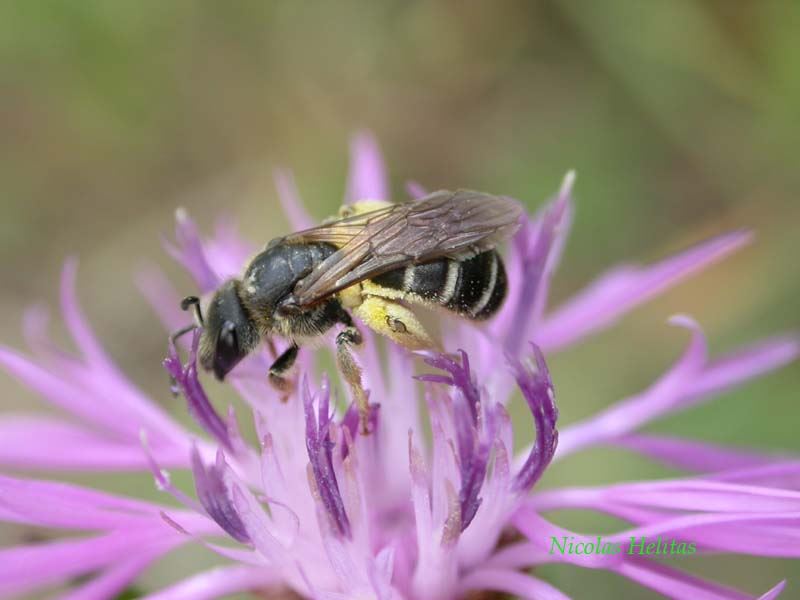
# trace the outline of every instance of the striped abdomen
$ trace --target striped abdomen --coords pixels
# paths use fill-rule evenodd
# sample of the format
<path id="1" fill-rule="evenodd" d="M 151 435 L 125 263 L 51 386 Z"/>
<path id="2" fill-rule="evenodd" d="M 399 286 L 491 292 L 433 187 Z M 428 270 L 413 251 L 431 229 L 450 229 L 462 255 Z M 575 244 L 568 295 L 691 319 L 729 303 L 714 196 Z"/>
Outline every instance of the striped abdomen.
<path id="1" fill-rule="evenodd" d="M 479 320 L 489 318 L 499 309 L 506 295 L 507 285 L 506 275 L 502 260 L 495 250 L 490 250 L 464 260 L 459 260 L 444 258 L 418 265 L 411 265 L 390 271 L 372 279 L 375 284 L 397 290 L 431 303 L 437 304 L 468 318 Z"/>

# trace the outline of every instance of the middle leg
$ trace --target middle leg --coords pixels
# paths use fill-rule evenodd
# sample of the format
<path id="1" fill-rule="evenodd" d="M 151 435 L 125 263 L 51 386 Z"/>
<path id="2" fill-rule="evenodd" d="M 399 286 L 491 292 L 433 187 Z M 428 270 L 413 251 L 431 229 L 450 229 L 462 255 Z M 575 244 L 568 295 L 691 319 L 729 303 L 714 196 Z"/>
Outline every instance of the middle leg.
<path id="1" fill-rule="evenodd" d="M 342 308 L 337 320 L 346 327 L 336 336 L 336 343 L 337 351 L 336 355 L 338 368 L 351 390 L 359 413 L 361 428 L 364 434 L 368 434 L 369 406 L 368 397 L 363 387 L 361 376 L 362 372 L 351 351 L 351 347 L 359 345 L 364 341 L 361 334 L 355 326 L 351 316 Z"/>

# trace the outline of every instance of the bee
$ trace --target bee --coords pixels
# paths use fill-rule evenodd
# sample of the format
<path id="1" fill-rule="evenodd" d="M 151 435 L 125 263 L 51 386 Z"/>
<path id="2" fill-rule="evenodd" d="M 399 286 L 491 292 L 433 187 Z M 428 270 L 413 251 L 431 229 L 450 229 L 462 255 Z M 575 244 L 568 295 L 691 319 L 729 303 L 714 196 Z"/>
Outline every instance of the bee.
<path id="1" fill-rule="evenodd" d="M 221 380 L 263 340 L 277 335 L 291 342 L 288 348 L 273 361 L 268 377 L 275 388 L 287 392 L 291 387 L 285 376 L 296 360 L 300 346 L 315 340 L 336 326 L 342 327 L 336 338 L 337 366 L 351 389 L 364 425 L 368 414 L 368 401 L 361 383 L 361 372 L 350 350 L 363 342 L 351 314 L 376 332 L 409 349 L 424 349 L 436 346 L 411 309 L 415 305 L 443 308 L 469 320 L 482 321 L 497 313 L 507 293 L 507 280 L 504 265 L 495 247 L 516 232 L 521 212 L 519 204 L 507 198 L 467 190 L 443 191 L 402 203 L 366 201 L 344 206 L 336 220 L 273 240 L 248 264 L 241 278 L 228 280 L 214 293 L 203 316 L 198 297 L 186 297 L 181 304 L 184 310 L 194 305 L 201 332 L 199 359 L 201 366 Z M 173 334 L 173 338 L 190 330 L 192 326 Z"/>

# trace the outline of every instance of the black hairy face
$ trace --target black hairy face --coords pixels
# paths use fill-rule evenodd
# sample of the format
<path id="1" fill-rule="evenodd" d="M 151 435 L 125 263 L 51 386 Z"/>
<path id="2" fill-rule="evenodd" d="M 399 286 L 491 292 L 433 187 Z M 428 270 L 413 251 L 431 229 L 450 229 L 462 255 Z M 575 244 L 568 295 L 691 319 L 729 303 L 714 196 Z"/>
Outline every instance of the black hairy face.
<path id="1" fill-rule="evenodd" d="M 258 333 L 240 301 L 237 282 L 229 281 L 216 292 L 206 312 L 200 350 L 200 363 L 205 370 L 212 371 L 220 381 L 258 344 Z"/>

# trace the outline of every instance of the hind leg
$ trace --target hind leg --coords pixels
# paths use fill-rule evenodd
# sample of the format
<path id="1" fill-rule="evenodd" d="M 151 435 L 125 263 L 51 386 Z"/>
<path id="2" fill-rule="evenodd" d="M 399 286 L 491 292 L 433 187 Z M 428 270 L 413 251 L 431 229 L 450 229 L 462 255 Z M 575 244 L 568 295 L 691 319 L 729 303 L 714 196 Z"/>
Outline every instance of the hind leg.
<path id="1" fill-rule="evenodd" d="M 430 349 L 436 346 L 412 311 L 400 303 L 390 299 L 374 295 L 365 295 L 360 305 L 352 309 L 355 315 L 374 331 L 389 338 L 399 344 L 412 350 Z"/>

